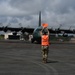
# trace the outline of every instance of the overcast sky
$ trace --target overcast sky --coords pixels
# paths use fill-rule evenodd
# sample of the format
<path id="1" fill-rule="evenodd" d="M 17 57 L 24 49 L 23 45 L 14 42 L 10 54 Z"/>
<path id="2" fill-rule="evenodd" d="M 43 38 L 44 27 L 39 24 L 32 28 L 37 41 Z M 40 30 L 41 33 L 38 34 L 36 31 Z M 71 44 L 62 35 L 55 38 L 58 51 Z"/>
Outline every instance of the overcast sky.
<path id="1" fill-rule="evenodd" d="M 61 24 L 62 24 L 62 28 L 69 28 L 71 25 L 73 29 L 74 27 L 75 29 L 75 0 L 0 0 L 0 23 L 3 23 L 3 25 L 8 25 L 6 24 L 11 23 L 11 26 L 18 27 L 20 26 L 17 24 L 22 23 L 22 26 L 27 27 L 34 27 L 38 26 L 38 16 L 40 10 L 42 13 L 42 23 L 46 22 L 47 23 L 49 24 L 49 27 L 57 27 Z"/>

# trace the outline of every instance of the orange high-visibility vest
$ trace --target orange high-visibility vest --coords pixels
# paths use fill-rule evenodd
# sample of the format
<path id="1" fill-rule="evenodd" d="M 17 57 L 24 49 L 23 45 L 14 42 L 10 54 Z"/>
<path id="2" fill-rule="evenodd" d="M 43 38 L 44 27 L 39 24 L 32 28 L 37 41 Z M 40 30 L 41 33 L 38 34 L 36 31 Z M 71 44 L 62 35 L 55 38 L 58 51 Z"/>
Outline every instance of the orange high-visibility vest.
<path id="1" fill-rule="evenodd" d="M 45 46 L 49 46 L 49 36 L 47 35 L 42 35 L 41 40 L 41 45 Z"/>

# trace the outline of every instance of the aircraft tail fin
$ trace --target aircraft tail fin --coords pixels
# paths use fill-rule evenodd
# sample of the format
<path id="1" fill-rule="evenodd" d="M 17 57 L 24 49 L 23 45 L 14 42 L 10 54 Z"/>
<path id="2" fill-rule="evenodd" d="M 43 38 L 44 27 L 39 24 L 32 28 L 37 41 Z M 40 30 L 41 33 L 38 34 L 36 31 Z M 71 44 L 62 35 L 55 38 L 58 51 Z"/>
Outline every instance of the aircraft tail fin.
<path id="1" fill-rule="evenodd" d="M 41 26 L 41 10 L 39 13 L 39 26 Z"/>

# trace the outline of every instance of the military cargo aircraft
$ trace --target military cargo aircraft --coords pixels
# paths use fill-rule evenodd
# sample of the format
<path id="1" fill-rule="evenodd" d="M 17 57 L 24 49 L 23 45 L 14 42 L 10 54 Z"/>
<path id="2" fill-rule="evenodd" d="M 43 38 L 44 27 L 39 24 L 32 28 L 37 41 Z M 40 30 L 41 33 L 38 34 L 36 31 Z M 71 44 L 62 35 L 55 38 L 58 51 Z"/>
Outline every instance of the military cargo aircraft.
<path id="1" fill-rule="evenodd" d="M 41 42 L 41 38 L 40 31 L 42 30 L 41 21 L 41 11 L 39 14 L 39 26 L 38 27 L 34 29 L 33 33 L 33 37 L 31 41 L 32 43 L 36 41 L 36 42 L 40 43 Z M 66 34 L 70 33 L 69 34 L 73 33 L 74 35 L 75 31 L 75 30 L 73 30 L 67 29 L 69 30 L 65 29 L 67 30 L 63 29 L 61 29 L 59 28 L 63 25 L 59 24 L 61 25 L 56 29 L 55 30 L 51 29 L 48 29 L 50 33 L 50 37 L 53 33 L 55 35 L 61 33 L 63 37 L 67 37 L 68 35 Z"/>
<path id="2" fill-rule="evenodd" d="M 31 40 L 32 43 L 36 41 L 36 42 L 40 42 L 41 40 L 40 32 L 42 28 L 41 23 L 41 10 L 39 13 L 39 22 L 38 27 L 34 29 L 35 28 L 22 27 L 22 26 L 18 28 L 9 27 L 9 25 L 8 25 L 4 27 L 5 26 L 0 27 L 0 31 L 4 31 L 5 32 L 10 31 L 15 33 L 12 33 L 16 35 L 17 33 L 17 32 L 21 31 L 23 35 L 25 32 L 29 32 L 28 33 L 33 35 L 33 38 Z M 67 36 L 65 33 L 69 34 L 67 33 L 72 34 L 70 33 L 75 34 L 75 30 L 65 29 L 60 29 L 61 25 L 56 29 L 55 30 L 51 28 L 49 29 L 48 29 L 50 33 L 50 35 L 53 34 L 59 34 L 59 33 L 63 34 L 64 37 L 68 37 Z"/>

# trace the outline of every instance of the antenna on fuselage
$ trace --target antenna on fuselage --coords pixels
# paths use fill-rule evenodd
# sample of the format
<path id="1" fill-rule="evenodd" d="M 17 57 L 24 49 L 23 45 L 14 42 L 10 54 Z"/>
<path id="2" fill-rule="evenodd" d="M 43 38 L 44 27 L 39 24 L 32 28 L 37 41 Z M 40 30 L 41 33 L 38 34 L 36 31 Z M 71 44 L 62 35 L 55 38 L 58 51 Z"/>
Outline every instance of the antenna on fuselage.
<path id="1" fill-rule="evenodd" d="M 39 26 L 41 26 L 41 10 L 39 13 Z"/>

